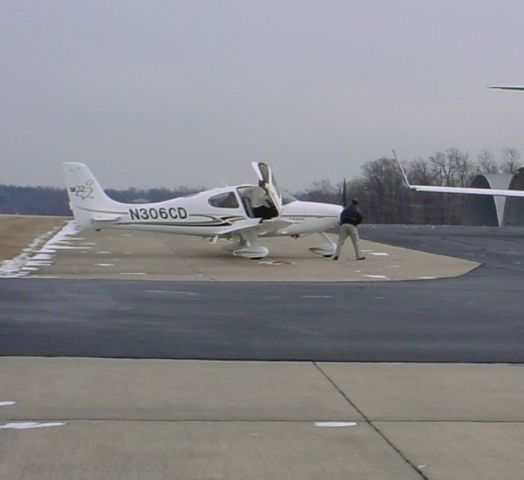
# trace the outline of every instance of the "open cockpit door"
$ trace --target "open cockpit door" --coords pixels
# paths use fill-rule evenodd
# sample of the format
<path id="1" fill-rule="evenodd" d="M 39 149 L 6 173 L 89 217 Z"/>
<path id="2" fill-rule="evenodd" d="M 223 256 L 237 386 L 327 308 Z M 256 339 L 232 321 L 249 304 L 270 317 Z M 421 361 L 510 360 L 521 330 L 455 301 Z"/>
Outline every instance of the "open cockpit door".
<path id="1" fill-rule="evenodd" d="M 268 193 L 272 202 L 278 213 L 279 216 L 281 211 L 282 205 L 282 195 L 274 177 L 270 167 L 266 163 L 258 162 L 252 162 L 251 164 L 257 175 L 259 179 L 265 182 L 267 186 Z"/>

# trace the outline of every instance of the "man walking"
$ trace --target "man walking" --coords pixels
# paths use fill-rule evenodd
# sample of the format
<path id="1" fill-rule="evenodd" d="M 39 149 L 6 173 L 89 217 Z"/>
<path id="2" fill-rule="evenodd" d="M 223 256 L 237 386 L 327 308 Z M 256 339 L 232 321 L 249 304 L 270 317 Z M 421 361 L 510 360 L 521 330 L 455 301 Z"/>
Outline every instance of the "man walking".
<path id="1" fill-rule="evenodd" d="M 334 260 L 338 260 L 344 243 L 348 236 L 350 237 L 354 248 L 356 260 L 363 260 L 366 258 L 361 255 L 359 245 L 359 236 L 357 227 L 362 221 L 363 217 L 356 199 L 353 199 L 348 207 L 344 208 L 340 216 L 340 228 L 339 237 L 335 254 L 332 258 Z"/>

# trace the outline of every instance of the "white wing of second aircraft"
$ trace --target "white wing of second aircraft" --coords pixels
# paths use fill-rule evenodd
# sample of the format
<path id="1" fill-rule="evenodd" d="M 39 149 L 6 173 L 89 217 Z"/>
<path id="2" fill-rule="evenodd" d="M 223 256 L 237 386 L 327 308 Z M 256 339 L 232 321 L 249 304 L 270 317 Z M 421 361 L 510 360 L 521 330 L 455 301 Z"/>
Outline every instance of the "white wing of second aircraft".
<path id="1" fill-rule="evenodd" d="M 496 85 L 488 87 L 493 89 L 510 90 L 518 90 L 522 91 L 524 90 L 524 86 L 520 86 L 502 85 Z"/>
<path id="2" fill-rule="evenodd" d="M 396 154 L 394 154 L 403 175 L 405 182 L 410 189 L 414 191 L 440 193 L 470 194 L 477 195 L 484 195 L 510 197 L 524 197 L 524 190 L 495 189 L 487 188 L 458 187 L 436 186 L 413 185 L 409 183 L 407 176 L 396 156 Z"/>
<path id="3" fill-rule="evenodd" d="M 524 190 L 512 190 L 500 189 L 480 188 L 454 187 L 430 186 L 412 185 L 408 183 L 408 186 L 411 190 L 424 192 L 445 193 L 458 193 L 462 194 L 485 195 L 509 197 L 524 197 Z"/>
<path id="4" fill-rule="evenodd" d="M 392 152 L 399 165 L 406 183 L 411 190 L 424 192 L 443 193 L 456 193 L 463 194 L 484 195 L 508 197 L 524 197 L 524 190 L 495 189 L 485 188 L 456 187 L 434 186 L 412 185 L 410 184 L 404 171 L 396 155 L 395 151 Z M 518 85 L 494 85 L 489 87 L 493 89 L 510 90 L 517 90 L 524 91 L 524 86 Z"/>

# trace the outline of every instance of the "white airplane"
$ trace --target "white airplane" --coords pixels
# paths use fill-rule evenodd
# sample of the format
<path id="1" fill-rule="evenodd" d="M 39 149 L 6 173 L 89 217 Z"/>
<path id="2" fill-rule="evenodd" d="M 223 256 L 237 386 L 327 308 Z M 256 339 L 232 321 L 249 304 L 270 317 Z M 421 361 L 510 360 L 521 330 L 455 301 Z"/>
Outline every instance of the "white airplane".
<path id="1" fill-rule="evenodd" d="M 334 255 L 336 244 L 323 232 L 337 225 L 342 207 L 332 204 L 299 201 L 290 195 L 282 195 L 269 166 L 265 163 L 251 162 L 257 176 L 267 185 L 268 200 L 272 205 L 275 215 L 272 219 L 263 220 L 254 216 L 250 203 L 250 192 L 258 185 L 246 184 L 212 189 L 198 193 L 155 203 L 134 204 L 118 202 L 108 197 L 86 165 L 75 162 L 65 162 L 63 166 L 71 209 L 78 227 L 97 230 L 110 229 L 137 230 L 191 235 L 209 238 L 213 243 L 222 238 L 231 241 L 223 248 L 236 256 L 259 260 L 268 255 L 269 250 L 259 242 L 262 237 L 289 236 L 294 238 L 318 232 L 327 242 L 309 249 L 313 252 L 325 256 Z"/>

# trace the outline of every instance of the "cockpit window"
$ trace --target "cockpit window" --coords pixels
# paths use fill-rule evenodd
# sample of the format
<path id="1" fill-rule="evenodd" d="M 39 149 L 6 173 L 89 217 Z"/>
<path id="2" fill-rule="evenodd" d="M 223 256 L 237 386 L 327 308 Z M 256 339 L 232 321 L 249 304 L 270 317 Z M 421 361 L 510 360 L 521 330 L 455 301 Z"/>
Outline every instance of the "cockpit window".
<path id="1" fill-rule="evenodd" d="M 211 206 L 219 208 L 239 208 L 239 204 L 236 195 L 232 192 L 225 193 L 219 194 L 209 198 L 208 201 Z"/>

